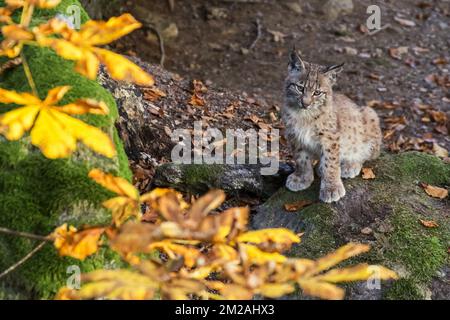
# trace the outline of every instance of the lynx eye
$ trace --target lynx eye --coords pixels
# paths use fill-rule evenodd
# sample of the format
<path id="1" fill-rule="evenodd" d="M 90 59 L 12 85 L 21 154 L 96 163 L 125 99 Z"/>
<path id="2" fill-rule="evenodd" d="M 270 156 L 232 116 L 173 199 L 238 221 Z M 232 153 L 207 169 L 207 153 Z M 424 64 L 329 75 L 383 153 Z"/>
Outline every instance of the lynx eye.
<path id="1" fill-rule="evenodd" d="M 289 87 L 296 89 L 296 91 L 301 92 L 303 92 L 304 88 L 304 87 L 303 83 L 291 83 L 290 82 Z"/>
<path id="2" fill-rule="evenodd" d="M 315 91 L 314 92 L 314 96 L 319 96 L 323 94 L 323 92 L 318 90 L 317 90 Z"/>

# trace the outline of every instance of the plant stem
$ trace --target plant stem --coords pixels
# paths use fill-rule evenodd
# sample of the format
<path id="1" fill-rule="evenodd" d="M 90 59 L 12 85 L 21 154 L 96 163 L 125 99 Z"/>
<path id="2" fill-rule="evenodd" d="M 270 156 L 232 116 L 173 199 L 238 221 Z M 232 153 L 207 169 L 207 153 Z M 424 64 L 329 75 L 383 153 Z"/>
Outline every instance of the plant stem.
<path id="1" fill-rule="evenodd" d="M 39 98 L 38 92 L 34 81 L 32 75 L 31 70 L 24 54 L 22 50 L 21 55 L 22 61 L 26 77 L 34 95 Z"/>
<path id="2" fill-rule="evenodd" d="M 22 237 L 35 240 L 39 240 L 49 242 L 53 240 L 50 237 L 46 236 L 37 235 L 25 232 L 16 231 L 1 227 L 0 228 L 0 233 L 6 234 L 14 236 Z"/>
<path id="3" fill-rule="evenodd" d="M 44 241 L 42 242 L 30 252 L 25 256 L 13 265 L 0 274 L 0 279 L 8 274 L 13 271 L 28 260 L 37 252 L 48 242 Z"/>
<path id="4" fill-rule="evenodd" d="M 30 5 L 25 5 L 22 14 L 21 21 L 21 25 L 28 28 L 31 22 L 34 11 L 34 7 L 36 7 L 32 4 Z"/>

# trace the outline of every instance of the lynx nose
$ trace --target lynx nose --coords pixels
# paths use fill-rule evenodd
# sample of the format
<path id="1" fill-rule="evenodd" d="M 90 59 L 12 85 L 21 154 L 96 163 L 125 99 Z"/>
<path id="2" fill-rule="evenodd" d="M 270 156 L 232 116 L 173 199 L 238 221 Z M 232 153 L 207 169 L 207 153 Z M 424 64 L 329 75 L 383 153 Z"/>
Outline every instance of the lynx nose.
<path id="1" fill-rule="evenodd" d="M 305 108 L 309 107 L 312 101 L 312 97 L 310 95 L 306 95 L 306 93 L 302 98 L 301 100 L 302 104 L 303 107 Z"/>

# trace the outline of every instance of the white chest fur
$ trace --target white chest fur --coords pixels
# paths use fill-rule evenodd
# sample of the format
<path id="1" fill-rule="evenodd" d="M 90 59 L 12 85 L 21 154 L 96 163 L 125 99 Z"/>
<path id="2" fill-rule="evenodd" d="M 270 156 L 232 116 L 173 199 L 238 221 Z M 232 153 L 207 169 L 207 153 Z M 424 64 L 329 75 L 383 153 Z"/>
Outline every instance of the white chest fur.
<path id="1" fill-rule="evenodd" d="M 310 152 L 316 154 L 320 154 L 320 142 L 317 134 L 317 130 L 313 120 L 312 116 L 303 112 L 296 113 L 288 110 L 284 114 L 284 119 L 286 126 L 286 130 L 289 136 L 293 137 L 302 149 L 305 149 Z"/>

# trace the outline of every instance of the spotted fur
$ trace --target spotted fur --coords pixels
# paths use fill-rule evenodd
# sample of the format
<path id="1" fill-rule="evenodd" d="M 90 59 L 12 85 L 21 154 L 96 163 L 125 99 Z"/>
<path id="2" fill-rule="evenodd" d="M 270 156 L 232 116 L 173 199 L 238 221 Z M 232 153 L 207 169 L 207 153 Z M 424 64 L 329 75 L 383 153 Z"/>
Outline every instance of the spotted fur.
<path id="1" fill-rule="evenodd" d="M 336 76 L 342 69 L 342 65 L 335 65 L 328 67 L 305 62 L 300 57 L 294 50 L 290 56 L 288 75 L 285 82 L 285 101 L 282 111 L 282 117 L 286 126 L 286 137 L 291 146 L 296 163 L 296 171 L 287 178 L 286 187 L 293 191 L 306 190 L 312 183 L 314 179 L 313 163 L 319 159 L 318 173 L 321 177 L 320 199 L 325 202 L 332 202 L 337 201 L 345 195 L 345 189 L 341 178 L 352 178 L 360 174 L 363 163 L 367 160 L 376 158 L 379 154 L 381 146 L 381 131 L 378 117 L 374 110 L 368 107 L 361 108 L 344 95 L 334 93 L 332 88 L 336 81 Z"/>

